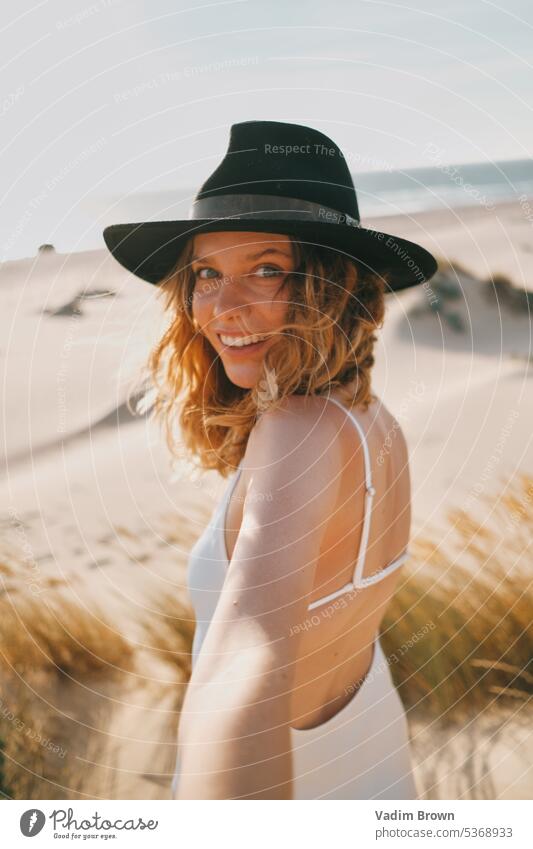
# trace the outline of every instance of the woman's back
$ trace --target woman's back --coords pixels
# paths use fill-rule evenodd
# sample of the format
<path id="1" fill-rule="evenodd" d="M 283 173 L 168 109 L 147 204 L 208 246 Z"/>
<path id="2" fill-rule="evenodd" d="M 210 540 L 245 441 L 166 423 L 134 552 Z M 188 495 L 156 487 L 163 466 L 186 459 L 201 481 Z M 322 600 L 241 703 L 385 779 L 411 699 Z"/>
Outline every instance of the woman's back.
<path id="1" fill-rule="evenodd" d="M 372 659 L 374 641 L 388 604 L 400 579 L 399 568 L 370 585 L 346 592 L 309 610 L 305 619 L 291 627 L 291 634 L 299 643 L 292 707 L 292 726 L 296 729 L 312 728 L 333 717 L 350 699 L 355 687 L 366 675 Z M 370 519 L 362 572 L 364 578 L 377 572 L 397 559 L 406 549 L 410 531 L 410 481 L 406 443 L 398 423 L 379 400 L 374 400 L 365 412 L 351 410 L 365 434 L 372 481 L 375 491 L 370 507 Z M 360 434 L 342 402 L 328 403 L 325 398 L 317 398 L 315 402 L 322 405 L 323 415 L 333 417 L 342 459 L 336 506 L 326 525 L 323 542 L 316 566 L 314 587 L 308 603 L 326 597 L 351 581 L 362 540 L 365 493 L 365 459 Z M 247 474 L 244 468 L 233 490 L 225 515 L 225 538 L 227 555 L 231 558 L 242 519 Z"/>

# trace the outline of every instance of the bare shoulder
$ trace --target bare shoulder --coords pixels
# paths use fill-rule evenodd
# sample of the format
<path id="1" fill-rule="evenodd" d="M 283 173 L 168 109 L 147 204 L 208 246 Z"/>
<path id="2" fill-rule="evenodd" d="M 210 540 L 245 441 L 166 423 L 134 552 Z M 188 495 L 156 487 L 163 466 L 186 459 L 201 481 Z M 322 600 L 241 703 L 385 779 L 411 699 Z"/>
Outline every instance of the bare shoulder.
<path id="1" fill-rule="evenodd" d="M 331 405 L 326 403 L 325 399 L 318 396 L 290 396 L 282 401 L 279 406 L 262 414 L 250 435 L 243 464 L 246 470 L 257 470 L 269 467 L 284 475 L 301 474 L 308 470 L 319 472 L 322 467 L 334 471 L 337 459 L 341 464 L 340 449 L 338 438 L 338 417 Z"/>
<path id="2" fill-rule="evenodd" d="M 383 401 L 380 397 L 375 396 L 376 399 L 373 405 L 374 411 L 370 414 L 374 422 L 379 415 L 379 425 L 383 436 L 387 436 L 391 439 L 395 441 L 400 449 L 406 451 L 407 449 L 407 441 L 403 430 L 399 421 Z"/>
<path id="3" fill-rule="evenodd" d="M 388 467 L 389 484 L 403 477 L 410 487 L 409 449 L 405 434 L 398 418 L 380 400 L 379 405 L 380 420 L 378 432 L 380 441 L 375 443 L 375 453 L 376 463 Z"/>
<path id="4" fill-rule="evenodd" d="M 244 524 L 248 521 L 256 528 L 262 525 L 271 529 L 280 527 L 284 518 L 291 517 L 296 532 L 312 535 L 319 530 L 323 535 L 328 520 L 337 502 L 343 464 L 341 447 L 338 435 L 339 422 L 330 406 L 320 397 L 290 396 L 276 408 L 264 412 L 251 432 L 242 464 L 242 472 L 245 509 L 243 513 Z"/>
<path id="5" fill-rule="evenodd" d="M 306 613 L 308 597 L 312 591 L 316 566 L 328 521 L 336 505 L 342 466 L 337 423 L 322 399 L 292 397 L 274 409 L 264 412 L 251 433 L 242 463 L 243 493 L 242 519 L 233 554 L 204 646 L 233 651 L 247 645 L 264 646 L 284 664 L 294 661 L 297 641 L 286 639 L 292 623 L 302 621 Z"/>

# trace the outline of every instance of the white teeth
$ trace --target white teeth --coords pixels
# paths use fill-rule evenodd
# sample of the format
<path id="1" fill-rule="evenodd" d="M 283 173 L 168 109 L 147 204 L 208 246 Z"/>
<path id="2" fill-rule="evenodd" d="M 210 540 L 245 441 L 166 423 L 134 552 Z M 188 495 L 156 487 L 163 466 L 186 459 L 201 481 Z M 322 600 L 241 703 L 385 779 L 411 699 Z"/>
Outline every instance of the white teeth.
<path id="1" fill-rule="evenodd" d="M 242 347 L 246 345 L 252 344 L 267 338 L 266 336 L 257 335 L 257 334 L 250 336 L 237 338 L 220 334 L 220 338 L 224 345 L 235 347 Z"/>

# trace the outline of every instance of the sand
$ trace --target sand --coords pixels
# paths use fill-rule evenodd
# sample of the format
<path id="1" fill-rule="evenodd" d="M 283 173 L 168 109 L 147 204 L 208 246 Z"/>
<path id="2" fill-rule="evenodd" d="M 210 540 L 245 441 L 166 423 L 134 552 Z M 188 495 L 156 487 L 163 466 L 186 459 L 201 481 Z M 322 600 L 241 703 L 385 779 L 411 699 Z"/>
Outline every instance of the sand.
<path id="1" fill-rule="evenodd" d="M 2 435 L 4 451 L 0 496 L 2 534 L 24 548 L 41 582 L 56 574 L 69 583 L 89 607 L 93 599 L 104 605 L 122 633 L 136 641 L 150 595 L 184 593 L 186 555 L 226 486 L 212 471 L 195 483 L 185 471 L 173 479 L 161 433 L 144 416 L 132 417 L 124 406 L 127 390 L 165 323 L 155 289 L 125 272 L 105 250 L 68 255 L 49 253 L 4 264 L 0 270 L 0 355 L 4 400 Z M 366 225 L 420 241 L 441 257 L 462 267 L 460 275 L 450 271 L 447 281 L 457 291 L 434 306 L 421 287 L 388 298 L 387 315 L 376 353 L 375 390 L 400 421 L 410 448 L 413 497 L 413 534 L 443 527 L 449 507 L 464 506 L 483 515 L 480 493 L 498 492 L 521 471 L 533 474 L 531 348 L 531 305 L 526 293 L 533 292 L 533 233 L 519 203 L 505 203 L 490 212 L 481 207 L 426 212 L 411 216 L 367 220 Z M 140 679 L 126 687 L 124 703 L 112 716 L 110 736 L 116 744 L 102 754 L 103 772 L 110 775 L 98 785 L 100 798 L 167 798 L 172 756 L 164 724 L 176 720 L 176 679 L 162 671 L 168 664 L 151 662 L 149 653 L 143 656 Z M 519 764 L 510 748 L 492 775 L 495 796 L 525 799 L 532 775 Z M 516 299 L 493 287 L 491 273 L 510 276 Z M 529 734 L 520 744 L 520 757 L 533 740 Z"/>

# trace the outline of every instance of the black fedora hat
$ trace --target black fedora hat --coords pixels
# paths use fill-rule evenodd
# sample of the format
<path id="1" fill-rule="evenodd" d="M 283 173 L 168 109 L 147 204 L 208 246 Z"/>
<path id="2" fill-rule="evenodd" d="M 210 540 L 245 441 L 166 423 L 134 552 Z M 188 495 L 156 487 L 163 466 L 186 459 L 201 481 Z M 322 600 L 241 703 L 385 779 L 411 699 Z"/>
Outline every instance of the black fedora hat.
<path id="1" fill-rule="evenodd" d="M 339 147 L 323 133 L 303 125 L 269 121 L 248 121 L 235 124 L 231 127 L 228 149 L 221 163 L 203 185 L 195 198 L 188 219 L 117 224 L 106 227 L 103 233 L 105 243 L 115 258 L 128 270 L 152 284 L 156 284 L 171 271 L 185 242 L 194 235 L 212 231 L 245 231 L 275 233 L 293 236 L 302 242 L 340 251 L 378 273 L 391 272 L 391 280 L 386 291 L 396 291 L 428 281 L 438 268 L 433 255 L 412 241 L 361 226 L 356 193 L 347 163 Z"/>

